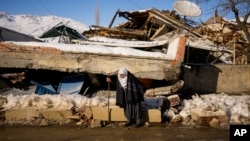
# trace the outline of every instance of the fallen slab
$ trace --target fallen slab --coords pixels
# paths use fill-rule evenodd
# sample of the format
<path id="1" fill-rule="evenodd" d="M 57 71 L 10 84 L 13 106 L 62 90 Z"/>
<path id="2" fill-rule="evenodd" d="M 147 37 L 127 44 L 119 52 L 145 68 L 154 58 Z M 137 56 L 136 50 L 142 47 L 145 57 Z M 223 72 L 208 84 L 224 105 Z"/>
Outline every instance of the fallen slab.
<path id="1" fill-rule="evenodd" d="M 186 45 L 186 37 L 183 36 L 175 39 L 169 46 L 169 50 L 167 54 L 162 53 L 158 52 L 152 52 L 144 51 L 136 49 L 119 47 L 109 47 L 93 45 L 53 44 L 49 43 L 27 42 L 8 42 L 0 43 L 0 58 L 1 56 L 0 68 L 42 69 L 52 70 L 56 70 L 64 72 L 86 72 L 98 74 L 111 75 L 115 75 L 120 67 L 125 67 L 132 72 L 135 76 L 139 78 L 143 78 L 159 80 L 170 80 L 175 78 L 179 75 L 180 71 L 181 64 L 184 59 L 184 53 Z"/>

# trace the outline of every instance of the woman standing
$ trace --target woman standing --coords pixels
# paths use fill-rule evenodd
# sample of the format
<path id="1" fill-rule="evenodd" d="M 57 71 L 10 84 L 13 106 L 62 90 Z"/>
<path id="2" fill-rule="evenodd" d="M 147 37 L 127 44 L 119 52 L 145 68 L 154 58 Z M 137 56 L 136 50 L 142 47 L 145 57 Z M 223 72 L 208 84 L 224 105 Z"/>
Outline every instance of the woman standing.
<path id="1" fill-rule="evenodd" d="M 127 120 L 125 126 L 129 126 L 133 124 L 135 124 L 135 127 L 140 127 L 141 125 L 141 114 L 142 114 L 141 110 L 142 110 L 141 106 L 141 102 L 144 101 L 144 94 L 146 90 L 143 86 L 134 75 L 129 72 L 126 68 L 123 67 L 119 69 L 118 74 L 118 79 L 116 87 L 116 105 L 120 106 L 120 107 L 124 108 L 124 114 Z M 107 82 L 111 82 L 111 80 L 108 76 L 107 78 Z"/>

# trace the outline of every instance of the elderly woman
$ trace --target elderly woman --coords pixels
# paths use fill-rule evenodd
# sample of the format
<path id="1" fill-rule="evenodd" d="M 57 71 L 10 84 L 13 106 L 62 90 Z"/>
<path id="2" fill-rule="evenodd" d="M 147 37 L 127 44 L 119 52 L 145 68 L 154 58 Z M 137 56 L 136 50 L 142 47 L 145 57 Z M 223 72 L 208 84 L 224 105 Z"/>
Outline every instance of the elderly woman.
<path id="1" fill-rule="evenodd" d="M 144 94 L 146 89 L 145 89 L 134 75 L 129 72 L 126 68 L 123 67 L 119 69 L 118 74 L 118 79 L 116 87 L 116 105 L 120 106 L 120 107 L 124 108 L 124 114 L 127 120 L 125 126 L 129 126 L 135 123 L 135 127 L 140 127 L 141 125 L 141 120 L 140 122 L 141 116 L 141 102 L 144 101 Z M 108 76 L 107 78 L 107 82 L 111 82 L 110 78 Z"/>

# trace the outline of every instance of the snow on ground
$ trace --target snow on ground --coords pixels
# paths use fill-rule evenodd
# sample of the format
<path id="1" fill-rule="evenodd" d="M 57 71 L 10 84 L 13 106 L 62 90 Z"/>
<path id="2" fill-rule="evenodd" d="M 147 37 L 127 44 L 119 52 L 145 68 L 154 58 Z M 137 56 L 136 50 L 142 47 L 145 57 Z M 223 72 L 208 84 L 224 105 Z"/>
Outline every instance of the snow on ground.
<path id="1" fill-rule="evenodd" d="M 68 94 L 48 95 L 50 94 L 40 95 L 34 94 L 34 89 L 25 92 L 15 89 L 17 90 L 13 89 L 1 96 L 8 98 L 7 99 L 8 102 L 3 105 L 5 110 L 16 109 L 30 108 L 43 109 L 55 108 L 56 109 L 65 109 L 70 110 L 73 106 L 80 107 L 85 106 L 89 106 L 104 107 L 108 105 L 108 100 L 107 95 L 102 94 L 105 92 L 100 92 L 93 95 L 93 97 L 89 97 L 76 94 Z M 183 99 L 180 112 L 171 116 L 179 115 L 184 118 L 188 116 L 198 108 L 202 114 L 209 109 L 209 111 L 224 111 L 229 119 L 229 123 L 243 123 L 248 121 L 242 121 L 241 118 L 243 117 L 250 118 L 250 95 L 230 95 L 223 93 L 220 94 L 209 94 L 203 95 L 197 96 L 199 95 L 193 95 L 191 99 Z M 145 100 L 142 105 L 148 109 L 159 109 L 161 104 L 161 99 L 164 97 L 145 97 Z M 115 97 L 115 91 L 111 91 L 111 94 L 109 100 L 110 105 L 109 106 L 114 108 L 116 107 L 115 102 L 116 102 Z"/>

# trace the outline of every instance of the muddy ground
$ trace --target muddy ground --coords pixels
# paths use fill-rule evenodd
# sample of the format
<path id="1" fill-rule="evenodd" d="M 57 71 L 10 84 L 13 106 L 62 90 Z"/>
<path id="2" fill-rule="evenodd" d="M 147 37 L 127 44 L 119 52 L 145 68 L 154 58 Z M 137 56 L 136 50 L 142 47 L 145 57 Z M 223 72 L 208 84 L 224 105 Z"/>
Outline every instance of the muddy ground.
<path id="1" fill-rule="evenodd" d="M 130 127 L 111 126 L 95 128 L 84 127 L 73 125 L 63 125 L 41 126 L 28 126 L 0 125 L 0 140 L 3 141 L 86 141 L 84 140 L 93 141 L 147 141 L 194 141 L 229 141 L 229 129 L 221 129 L 206 127 L 192 127 L 188 126 L 178 125 L 153 124 L 153 125 L 141 127 L 140 128 Z"/>

